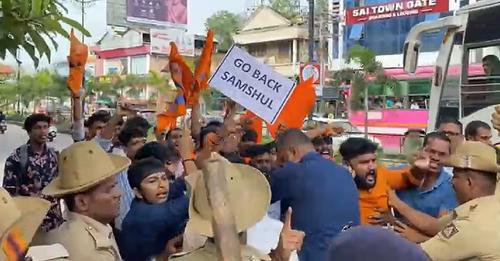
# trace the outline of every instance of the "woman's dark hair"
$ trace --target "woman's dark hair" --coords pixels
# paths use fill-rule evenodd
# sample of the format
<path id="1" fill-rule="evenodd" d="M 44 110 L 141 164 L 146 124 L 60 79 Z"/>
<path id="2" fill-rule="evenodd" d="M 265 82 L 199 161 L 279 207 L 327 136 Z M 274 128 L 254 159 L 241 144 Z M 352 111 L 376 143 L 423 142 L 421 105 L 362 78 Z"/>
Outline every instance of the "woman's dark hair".
<path id="1" fill-rule="evenodd" d="M 374 143 L 364 138 L 349 138 L 340 145 L 339 151 L 344 161 L 348 161 L 358 156 L 366 154 L 376 153 L 378 146 Z"/>
<path id="2" fill-rule="evenodd" d="M 135 160 L 140 160 L 148 158 L 154 158 L 159 160 L 165 164 L 171 164 L 180 160 L 181 158 L 179 153 L 174 147 L 170 147 L 156 142 L 149 142 L 142 147 L 135 155 Z"/>
<path id="3" fill-rule="evenodd" d="M 32 129 L 34 125 L 35 125 L 39 122 L 45 122 L 48 124 L 52 123 L 51 122 L 51 118 L 48 115 L 39 113 L 35 114 L 33 114 L 27 117 L 24 122 L 24 128 L 28 133 L 31 132 Z"/>
<path id="4" fill-rule="evenodd" d="M 491 130 L 491 128 L 488 124 L 484 122 L 479 120 L 474 120 L 476 121 L 472 121 L 468 124 L 467 125 L 465 129 L 465 137 L 467 138 L 476 136 L 478 132 L 478 129 L 483 128 L 489 130 Z"/>

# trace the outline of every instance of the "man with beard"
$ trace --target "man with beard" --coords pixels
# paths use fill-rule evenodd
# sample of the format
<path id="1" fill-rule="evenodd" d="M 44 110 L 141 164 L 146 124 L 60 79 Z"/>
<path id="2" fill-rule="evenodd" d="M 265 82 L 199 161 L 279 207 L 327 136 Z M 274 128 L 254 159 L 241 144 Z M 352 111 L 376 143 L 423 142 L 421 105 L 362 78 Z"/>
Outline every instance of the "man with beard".
<path id="1" fill-rule="evenodd" d="M 396 170 L 390 170 L 382 166 L 377 165 L 376 158 L 377 145 L 367 139 L 361 138 L 350 138 L 342 143 L 339 150 L 345 165 L 354 177 L 355 182 L 359 192 L 359 199 L 361 224 L 380 224 L 381 219 L 375 218 L 381 214 L 389 212 L 388 199 L 388 190 L 406 188 L 418 183 L 418 179 L 411 174 L 410 167 Z"/>

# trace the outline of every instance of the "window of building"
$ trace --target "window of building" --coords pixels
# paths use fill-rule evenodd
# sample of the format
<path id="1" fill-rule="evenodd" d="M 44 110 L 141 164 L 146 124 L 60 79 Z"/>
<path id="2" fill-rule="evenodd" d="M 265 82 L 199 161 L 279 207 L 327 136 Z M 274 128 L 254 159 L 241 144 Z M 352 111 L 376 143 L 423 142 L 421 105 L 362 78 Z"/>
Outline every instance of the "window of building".
<path id="1" fill-rule="evenodd" d="M 142 35 L 142 39 L 143 43 L 151 43 L 151 35 L 148 33 L 143 33 Z"/>
<path id="2" fill-rule="evenodd" d="M 143 75 L 148 73 L 148 69 L 147 58 L 146 56 L 137 56 L 131 58 L 130 73 L 132 74 Z"/>
<path id="3" fill-rule="evenodd" d="M 283 60 L 287 62 L 292 62 L 292 54 L 291 56 L 292 42 L 290 41 L 283 41 L 278 44 L 278 55 L 281 61 L 282 60 Z"/>
<path id="4" fill-rule="evenodd" d="M 267 53 L 267 45 L 266 43 L 263 43 L 259 44 L 254 44 L 248 45 L 248 51 L 252 56 L 259 57 L 265 57 Z"/>

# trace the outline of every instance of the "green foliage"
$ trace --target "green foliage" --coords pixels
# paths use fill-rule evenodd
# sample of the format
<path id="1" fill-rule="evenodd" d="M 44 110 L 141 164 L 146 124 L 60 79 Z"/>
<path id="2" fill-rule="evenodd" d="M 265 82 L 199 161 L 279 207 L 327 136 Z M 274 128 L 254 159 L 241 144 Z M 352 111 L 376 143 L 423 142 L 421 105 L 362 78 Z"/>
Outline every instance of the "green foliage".
<path id="1" fill-rule="evenodd" d="M 321 14 L 326 15 L 324 14 L 328 15 L 328 9 L 329 5 L 328 0 L 315 0 L 315 15 L 319 15 Z"/>
<path id="2" fill-rule="evenodd" d="M 299 21 L 300 17 L 299 6 L 299 1 L 291 0 L 268 0 L 269 6 L 273 9 L 278 12 L 285 17 L 293 22 L 295 22 Z"/>
<path id="3" fill-rule="evenodd" d="M 363 101 L 368 87 L 368 78 L 374 78 L 373 82 L 386 88 L 393 88 L 397 89 L 399 86 L 399 82 L 395 79 L 386 75 L 385 75 L 383 66 L 380 62 L 376 61 L 376 54 L 369 49 L 361 46 L 354 46 L 348 51 L 347 62 L 350 63 L 354 63 L 361 69 L 357 70 L 349 68 L 334 72 L 333 76 L 335 84 L 338 86 L 347 81 L 350 81 L 352 89 L 350 99 L 351 110 L 361 110 L 366 109 Z"/>
<path id="4" fill-rule="evenodd" d="M 0 58 L 5 59 L 6 54 L 9 53 L 16 57 L 17 49 L 24 49 L 29 55 L 37 67 L 40 59 L 44 56 L 50 61 L 51 55 L 50 45 L 57 50 L 58 44 L 55 40 L 56 35 L 61 35 L 69 39 L 69 34 L 61 25 L 66 24 L 85 34 L 87 37 L 91 34 L 76 21 L 65 16 L 67 11 L 60 0 L 2 0 L 1 3 L 0 13 L 3 13 L 0 17 Z"/>
<path id="5" fill-rule="evenodd" d="M 54 98 L 61 103 L 69 97 L 69 92 L 66 86 L 66 78 L 46 70 L 42 70 L 33 75 L 26 75 L 16 82 L 0 85 L 0 106 L 5 106 L 14 104 L 19 100 L 24 107 L 29 107 L 31 102 L 34 102 L 35 106 L 39 104 L 41 100 L 51 97 Z"/>
<path id="6" fill-rule="evenodd" d="M 225 10 L 222 10 L 217 12 L 207 19 L 205 23 L 206 30 L 210 29 L 214 30 L 215 37 L 219 42 L 218 48 L 223 51 L 227 51 L 231 47 L 233 43 L 232 35 L 237 32 L 240 28 L 242 24 L 242 18 L 238 15 Z"/>

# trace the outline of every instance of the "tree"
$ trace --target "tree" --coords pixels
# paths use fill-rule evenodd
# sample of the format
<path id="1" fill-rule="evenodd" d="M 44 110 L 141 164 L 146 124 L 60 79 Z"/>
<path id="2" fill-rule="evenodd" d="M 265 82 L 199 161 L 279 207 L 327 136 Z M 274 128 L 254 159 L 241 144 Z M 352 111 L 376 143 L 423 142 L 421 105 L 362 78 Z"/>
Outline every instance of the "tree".
<path id="1" fill-rule="evenodd" d="M 293 22 L 297 22 L 300 18 L 299 5 L 300 1 L 294 0 L 268 0 L 269 4 L 270 7 L 281 14 L 282 15 Z"/>
<path id="2" fill-rule="evenodd" d="M 238 15 L 225 10 L 222 10 L 217 12 L 207 19 L 205 23 L 206 30 L 210 29 L 214 30 L 215 37 L 219 42 L 219 50 L 227 51 L 232 45 L 233 41 L 232 35 L 238 31 L 241 27 L 242 21 L 241 17 Z"/>
<path id="3" fill-rule="evenodd" d="M 315 0 L 315 15 L 328 15 L 328 0 Z"/>
<path id="4" fill-rule="evenodd" d="M 72 27 L 90 37 L 90 33 L 86 30 L 76 21 L 65 16 L 67 10 L 60 0 L 2 0 L 0 10 L 2 14 L 0 17 L 0 58 L 5 59 L 6 54 L 9 53 L 16 57 L 18 49 L 24 49 L 30 56 L 36 66 L 38 66 L 39 60 L 42 56 L 46 56 L 50 63 L 51 54 L 50 44 L 57 50 L 58 44 L 55 40 L 56 35 L 61 35 L 69 39 L 69 33 L 61 25 L 66 24 Z"/>
<path id="5" fill-rule="evenodd" d="M 370 80 L 369 78 L 373 78 L 374 83 L 392 88 L 396 88 L 399 86 L 399 82 L 394 78 L 385 75 L 384 69 L 381 63 L 376 60 L 376 54 L 370 49 L 360 46 L 355 46 L 348 51 L 347 63 L 354 62 L 360 69 L 347 68 L 339 71 L 334 72 L 333 77 L 337 87 L 346 82 L 351 82 L 350 110 L 355 111 L 364 109 L 365 113 L 365 135 L 367 134 L 368 120 L 368 87 Z"/>

